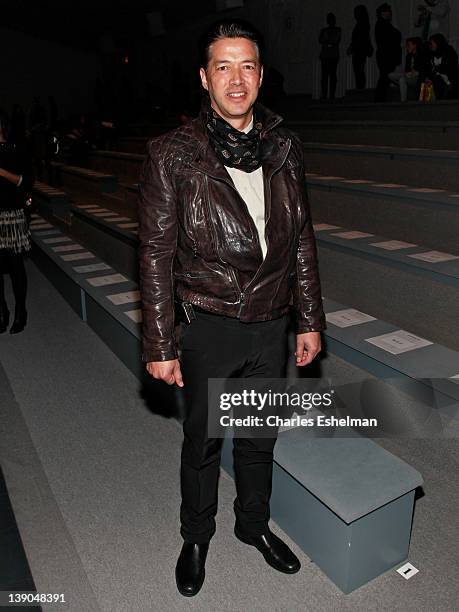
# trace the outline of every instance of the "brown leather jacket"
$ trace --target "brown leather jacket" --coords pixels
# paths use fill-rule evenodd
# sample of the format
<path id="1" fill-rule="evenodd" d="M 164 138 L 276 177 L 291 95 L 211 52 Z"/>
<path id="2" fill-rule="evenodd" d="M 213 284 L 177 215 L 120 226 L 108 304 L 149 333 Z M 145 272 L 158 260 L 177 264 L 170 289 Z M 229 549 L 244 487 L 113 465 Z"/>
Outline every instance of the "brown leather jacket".
<path id="1" fill-rule="evenodd" d="M 174 296 L 211 312 L 252 322 L 275 319 L 287 313 L 292 302 L 295 311 L 297 333 L 321 330 L 325 328 L 315 242 L 306 191 L 302 145 L 296 136 L 279 125 L 283 119 L 257 103 L 257 111 L 263 125 L 261 137 L 266 215 L 265 237 L 268 249 L 264 261 L 254 221 L 225 168 L 218 159 L 209 142 L 202 114 L 190 123 L 148 142 L 148 155 L 141 174 L 139 206 L 139 267 L 143 312 L 143 361 L 162 361 L 177 358 L 174 328 Z"/>

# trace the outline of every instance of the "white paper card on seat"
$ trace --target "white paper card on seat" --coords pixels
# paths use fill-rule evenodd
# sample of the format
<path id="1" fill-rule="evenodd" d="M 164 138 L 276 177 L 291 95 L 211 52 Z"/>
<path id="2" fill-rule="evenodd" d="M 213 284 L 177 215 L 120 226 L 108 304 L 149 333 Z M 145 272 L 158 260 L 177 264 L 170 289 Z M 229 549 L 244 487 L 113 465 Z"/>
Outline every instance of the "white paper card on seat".
<path id="1" fill-rule="evenodd" d="M 96 256 L 88 251 L 84 251 L 86 252 L 71 253 L 63 255 L 60 255 L 61 259 L 65 261 L 74 261 L 88 259 L 92 259 Z"/>
<path id="2" fill-rule="evenodd" d="M 140 301 L 140 291 L 136 290 L 138 291 L 133 291 L 120 293 L 107 296 L 108 299 L 115 305 L 119 305 L 123 304 L 136 302 Z"/>
<path id="3" fill-rule="evenodd" d="M 47 244 L 53 244 L 65 242 L 70 242 L 71 238 L 67 236 L 62 236 L 58 237 L 54 237 L 45 239 L 42 241 Z"/>
<path id="4" fill-rule="evenodd" d="M 350 309 L 345 309 L 326 314 L 326 321 L 335 325 L 341 328 L 345 328 L 360 324 L 361 324 L 376 320 L 375 318 L 367 314 L 352 308 Z"/>
<path id="5" fill-rule="evenodd" d="M 434 343 L 403 330 L 399 330 L 397 331 L 366 339 L 365 341 L 374 345 L 392 354 L 396 355 L 425 347 L 433 344 Z"/>
<path id="6" fill-rule="evenodd" d="M 109 270 L 112 269 L 109 265 L 103 262 L 100 263 L 77 266 L 73 267 L 73 270 L 78 273 L 89 273 L 99 271 Z"/>
<path id="7" fill-rule="evenodd" d="M 374 234 L 358 231 L 345 231 L 347 232 L 342 232 L 330 234 L 333 236 L 339 237 L 348 240 L 363 238 L 373 236 Z"/>
<path id="8" fill-rule="evenodd" d="M 418 245 L 402 241 L 394 240 L 385 241 L 376 243 L 371 243 L 371 245 L 385 250 L 392 251 L 403 249 L 410 248 L 418 246 Z"/>
<path id="9" fill-rule="evenodd" d="M 110 275 L 90 278 L 86 279 L 89 284 L 95 287 L 105 286 L 107 285 L 121 283 L 129 281 L 126 277 L 119 273 Z"/>
<path id="10" fill-rule="evenodd" d="M 428 251 L 428 252 L 413 254 L 408 256 L 412 258 L 431 263 L 439 263 L 452 260 L 459 259 L 459 256 L 451 254 L 438 251 Z"/>
<path id="11" fill-rule="evenodd" d="M 137 323 L 141 323 L 142 321 L 142 313 L 141 309 L 135 309 L 137 310 L 125 311 L 124 315 L 125 314 L 132 320 Z"/>
<path id="12" fill-rule="evenodd" d="M 69 245 L 65 245 L 53 247 L 52 248 L 53 251 L 59 253 L 59 252 L 63 252 L 76 251 L 84 249 L 85 248 L 81 245 L 77 244 L 73 244 Z"/>
<path id="13" fill-rule="evenodd" d="M 313 224 L 313 227 L 314 231 L 322 231 L 335 229 L 339 229 L 341 227 L 325 223 L 319 223 L 317 224 Z"/>

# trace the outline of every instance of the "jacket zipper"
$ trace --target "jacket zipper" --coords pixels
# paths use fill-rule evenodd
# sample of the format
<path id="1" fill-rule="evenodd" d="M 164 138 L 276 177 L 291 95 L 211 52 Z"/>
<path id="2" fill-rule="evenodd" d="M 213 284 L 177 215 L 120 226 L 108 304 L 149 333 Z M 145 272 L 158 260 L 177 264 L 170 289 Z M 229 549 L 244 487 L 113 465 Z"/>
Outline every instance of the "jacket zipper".
<path id="1" fill-rule="evenodd" d="M 240 295 L 240 303 L 238 311 L 237 318 L 240 318 L 241 313 L 245 300 L 245 296 L 244 292 L 241 292 Z"/>

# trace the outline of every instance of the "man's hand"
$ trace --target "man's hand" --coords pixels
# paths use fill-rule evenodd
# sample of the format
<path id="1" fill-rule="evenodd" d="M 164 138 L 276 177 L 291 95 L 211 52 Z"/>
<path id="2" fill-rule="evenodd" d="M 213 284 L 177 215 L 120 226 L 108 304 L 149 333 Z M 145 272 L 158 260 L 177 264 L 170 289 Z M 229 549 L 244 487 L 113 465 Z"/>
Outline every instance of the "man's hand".
<path id="1" fill-rule="evenodd" d="M 296 339 L 296 366 L 301 367 L 310 364 L 320 351 L 321 349 L 321 337 L 320 332 L 309 332 L 301 334 L 297 334 Z"/>
<path id="2" fill-rule="evenodd" d="M 174 358 L 174 360 L 147 362 L 146 367 L 149 374 L 154 378 L 165 382 L 170 385 L 176 383 L 179 387 L 183 387 L 184 385 L 181 372 L 179 360 Z"/>

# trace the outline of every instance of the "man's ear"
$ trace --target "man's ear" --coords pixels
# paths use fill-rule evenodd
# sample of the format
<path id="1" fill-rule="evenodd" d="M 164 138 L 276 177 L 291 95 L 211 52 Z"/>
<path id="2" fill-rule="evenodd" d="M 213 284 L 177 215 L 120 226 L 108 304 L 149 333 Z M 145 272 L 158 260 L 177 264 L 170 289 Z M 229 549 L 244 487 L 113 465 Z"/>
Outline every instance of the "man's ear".
<path id="1" fill-rule="evenodd" d="M 260 86 L 261 86 L 263 79 L 263 74 L 264 74 L 263 70 L 263 66 L 261 66 L 260 71 Z"/>
<path id="2" fill-rule="evenodd" d="M 200 76 L 202 85 L 204 89 L 208 90 L 208 87 L 206 73 L 204 68 L 202 66 L 200 69 Z"/>

